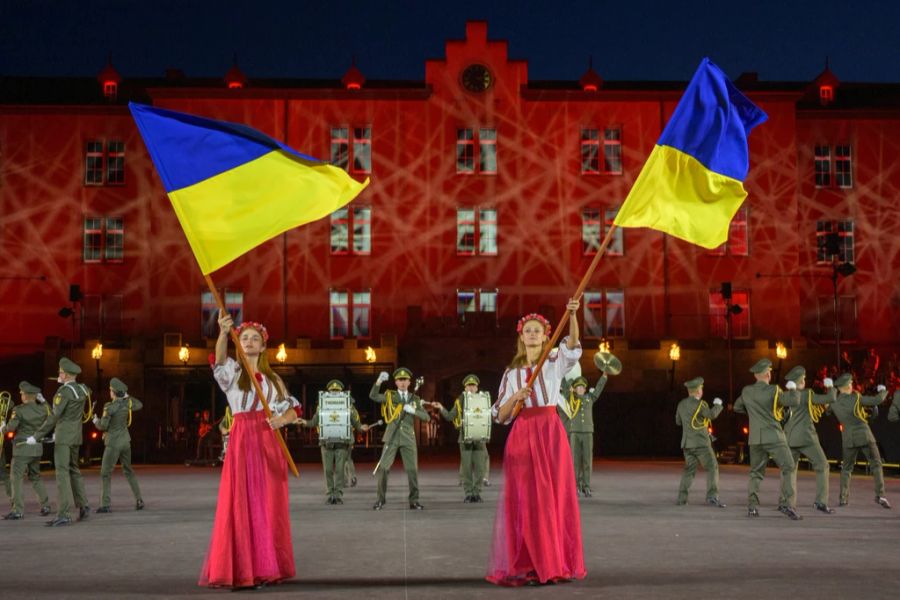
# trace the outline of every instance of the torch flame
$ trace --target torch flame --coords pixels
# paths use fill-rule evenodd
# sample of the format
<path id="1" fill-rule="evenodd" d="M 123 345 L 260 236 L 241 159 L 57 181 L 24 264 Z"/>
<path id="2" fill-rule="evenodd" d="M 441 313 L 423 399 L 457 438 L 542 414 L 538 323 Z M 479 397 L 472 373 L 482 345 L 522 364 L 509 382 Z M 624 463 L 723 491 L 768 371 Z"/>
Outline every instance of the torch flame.
<path id="1" fill-rule="evenodd" d="M 374 363 L 377 358 L 375 350 L 370 346 L 365 349 L 365 358 L 368 363 Z"/>
<path id="2" fill-rule="evenodd" d="M 190 351 L 187 345 L 183 345 L 179 350 L 178 355 L 178 359 L 185 364 L 189 361 L 190 357 Z"/>
<path id="3" fill-rule="evenodd" d="M 276 358 L 278 362 L 283 363 L 286 361 L 287 355 L 285 344 L 281 343 L 278 348 L 278 352 L 276 354 Z"/>
<path id="4" fill-rule="evenodd" d="M 787 357 L 787 352 L 786 348 L 783 343 L 777 341 L 776 348 L 776 355 L 779 359 L 783 359 Z"/>
<path id="5" fill-rule="evenodd" d="M 680 347 L 677 343 L 673 343 L 670 348 L 669 353 L 669 357 L 671 361 L 676 361 L 680 360 Z"/>
<path id="6" fill-rule="evenodd" d="M 91 355 L 93 359 L 98 360 L 102 357 L 103 352 L 103 348 L 102 344 L 98 343 L 92 350 Z"/>
<path id="7" fill-rule="evenodd" d="M 609 353 L 610 351 L 610 344 L 606 341 L 604 340 L 599 343 L 598 351 L 603 352 Z"/>

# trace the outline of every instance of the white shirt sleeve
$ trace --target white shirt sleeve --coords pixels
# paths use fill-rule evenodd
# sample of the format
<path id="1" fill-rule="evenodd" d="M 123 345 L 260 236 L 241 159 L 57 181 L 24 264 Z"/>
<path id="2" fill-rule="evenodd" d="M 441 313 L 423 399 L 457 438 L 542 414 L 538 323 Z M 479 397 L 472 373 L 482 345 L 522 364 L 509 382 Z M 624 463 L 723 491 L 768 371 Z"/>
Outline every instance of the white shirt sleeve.
<path id="1" fill-rule="evenodd" d="M 224 365 L 220 365 L 216 364 L 213 368 L 213 372 L 214 378 L 224 392 L 228 392 L 235 384 L 236 379 L 241 370 L 237 362 L 228 356 Z"/>
<path id="2" fill-rule="evenodd" d="M 582 347 L 579 341 L 574 349 L 570 350 L 567 345 L 568 335 L 561 342 L 559 346 L 559 352 L 558 357 L 554 364 L 556 368 L 555 376 L 561 382 L 564 377 L 578 362 L 582 354 Z"/>

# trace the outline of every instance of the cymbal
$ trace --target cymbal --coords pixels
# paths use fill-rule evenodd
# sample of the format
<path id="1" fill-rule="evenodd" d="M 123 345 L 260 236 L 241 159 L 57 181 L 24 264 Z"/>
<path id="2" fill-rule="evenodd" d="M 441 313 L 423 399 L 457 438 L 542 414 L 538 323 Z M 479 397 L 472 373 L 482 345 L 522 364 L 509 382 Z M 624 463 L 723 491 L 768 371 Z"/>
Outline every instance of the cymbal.
<path id="1" fill-rule="evenodd" d="M 614 376 L 619 374 L 622 372 L 623 366 L 620 360 L 610 352 L 598 351 L 594 356 L 594 364 L 599 370 Z"/>

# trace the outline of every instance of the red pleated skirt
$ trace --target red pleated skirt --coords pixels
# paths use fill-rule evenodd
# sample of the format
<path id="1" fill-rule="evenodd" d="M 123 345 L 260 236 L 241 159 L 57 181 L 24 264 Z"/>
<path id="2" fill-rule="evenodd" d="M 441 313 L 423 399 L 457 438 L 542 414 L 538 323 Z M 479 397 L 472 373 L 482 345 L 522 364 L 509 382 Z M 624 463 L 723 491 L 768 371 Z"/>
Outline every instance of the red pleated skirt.
<path id="1" fill-rule="evenodd" d="M 564 428 L 554 407 L 525 408 L 516 418 L 506 443 L 503 462 L 504 484 L 498 503 L 494 526 L 492 546 L 486 579 L 494 584 L 514 586 L 534 582 L 545 583 L 551 581 L 582 579 L 586 576 L 582 544 L 580 514 L 571 451 Z"/>
<path id="2" fill-rule="evenodd" d="M 208 551 L 201 572 L 198 585 L 216 587 L 246 587 L 275 582 L 295 576 L 295 571 L 289 514 L 287 468 L 285 457 L 262 411 L 235 414 L 228 448 L 222 471 L 215 518 Z"/>

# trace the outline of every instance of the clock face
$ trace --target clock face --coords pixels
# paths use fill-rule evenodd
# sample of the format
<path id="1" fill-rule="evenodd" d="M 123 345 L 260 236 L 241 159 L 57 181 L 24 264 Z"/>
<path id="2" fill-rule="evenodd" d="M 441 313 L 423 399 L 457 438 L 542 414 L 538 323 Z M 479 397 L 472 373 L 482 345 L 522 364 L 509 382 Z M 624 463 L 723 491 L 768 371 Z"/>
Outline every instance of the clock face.
<path id="1" fill-rule="evenodd" d="M 490 88 L 493 83 L 493 78 L 489 70 L 484 65 L 478 64 L 473 64 L 464 69 L 461 75 L 461 82 L 463 87 L 468 91 L 476 93 L 483 92 Z"/>

